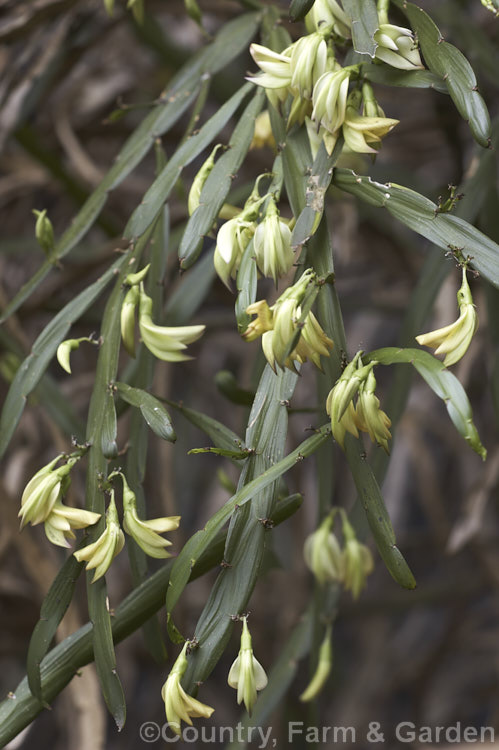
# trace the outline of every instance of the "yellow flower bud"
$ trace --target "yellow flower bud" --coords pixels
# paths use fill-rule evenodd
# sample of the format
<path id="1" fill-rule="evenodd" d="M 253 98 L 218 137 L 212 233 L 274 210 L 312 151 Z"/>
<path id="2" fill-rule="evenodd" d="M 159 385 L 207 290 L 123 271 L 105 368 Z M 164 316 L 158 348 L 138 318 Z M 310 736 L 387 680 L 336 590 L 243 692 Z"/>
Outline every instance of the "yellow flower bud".
<path id="1" fill-rule="evenodd" d="M 123 301 L 121 311 L 121 332 L 122 338 L 126 351 L 133 357 L 135 357 L 135 311 L 140 299 L 140 293 L 137 286 L 131 286 Z"/>
<path id="2" fill-rule="evenodd" d="M 50 255 L 55 245 L 54 233 L 52 224 L 47 215 L 47 210 L 39 211 L 33 209 L 33 213 L 38 217 L 35 226 L 35 236 L 42 249 L 46 255 Z"/>
<path id="3" fill-rule="evenodd" d="M 374 565 L 372 555 L 368 547 L 358 541 L 353 528 L 347 519 L 344 511 L 342 514 L 343 534 L 345 539 L 344 554 L 345 569 L 344 578 L 344 585 L 346 590 L 351 590 L 353 598 L 357 599 L 366 584 L 368 575 L 372 572 Z"/>
<path id="4" fill-rule="evenodd" d="M 316 698 L 322 690 L 331 672 L 333 661 L 331 625 L 327 629 L 326 634 L 320 648 L 318 662 L 316 670 L 309 684 L 304 692 L 300 696 L 300 701 L 304 702 L 308 702 Z"/>
<path id="5" fill-rule="evenodd" d="M 255 126 L 253 138 L 250 145 L 250 150 L 255 149 L 260 149 L 266 146 L 276 147 L 275 141 L 271 125 L 269 111 L 266 109 L 257 116 L 255 122 Z"/>
<path id="6" fill-rule="evenodd" d="M 60 455 L 37 472 L 28 483 L 24 490 L 21 501 L 21 508 L 18 514 L 21 518 L 21 528 L 29 522 L 32 526 L 45 521 L 50 515 L 60 495 L 69 483 L 69 472 L 77 459 L 71 459 L 64 465 L 57 469 L 53 468 L 62 456 Z"/>
<path id="7" fill-rule="evenodd" d="M 215 157 L 218 150 L 222 147 L 221 144 L 217 144 L 213 149 L 211 153 L 196 175 L 190 189 L 188 199 L 188 212 L 191 216 L 199 205 L 199 201 L 202 189 L 215 164 Z"/>
<path id="8" fill-rule="evenodd" d="M 259 269 L 264 276 L 273 278 L 276 284 L 279 277 L 284 276 L 292 267 L 294 260 L 294 254 L 291 244 L 291 231 L 288 225 L 279 218 L 279 212 L 275 202 L 272 197 L 269 201 L 265 217 L 256 229 L 254 237 L 254 247 L 257 264 Z"/>
<path id="9" fill-rule="evenodd" d="M 307 565 L 321 585 L 328 583 L 338 583 L 342 581 L 344 577 L 344 558 L 337 538 L 331 530 L 334 519 L 334 511 L 326 517 L 317 530 L 307 537 L 304 546 L 304 558 Z"/>

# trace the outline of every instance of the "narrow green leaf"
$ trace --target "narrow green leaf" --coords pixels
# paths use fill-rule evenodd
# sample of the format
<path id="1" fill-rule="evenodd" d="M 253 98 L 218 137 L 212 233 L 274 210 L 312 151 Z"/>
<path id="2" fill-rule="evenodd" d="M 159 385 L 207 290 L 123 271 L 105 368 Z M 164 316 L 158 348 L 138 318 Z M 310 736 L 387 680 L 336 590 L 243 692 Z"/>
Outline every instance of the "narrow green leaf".
<path id="1" fill-rule="evenodd" d="M 324 211 L 324 201 L 326 193 L 332 179 L 334 167 L 343 147 L 343 140 L 340 136 L 330 157 L 322 142 L 309 174 L 306 185 L 306 204 L 298 217 L 291 239 L 292 246 L 299 248 L 308 241 L 318 228 Z"/>
<path id="2" fill-rule="evenodd" d="M 248 152 L 253 137 L 255 120 L 263 105 L 265 97 L 264 90 L 260 88 L 246 107 L 239 120 L 230 139 L 227 151 L 217 160 L 202 189 L 200 197 L 200 203 L 190 218 L 181 241 L 178 253 L 182 269 L 189 268 L 195 261 L 201 251 L 204 238 L 211 230 L 230 190 L 234 178 Z"/>
<path id="3" fill-rule="evenodd" d="M 376 361 L 384 365 L 399 363 L 411 364 L 425 380 L 433 391 L 444 401 L 450 417 L 458 431 L 474 451 L 485 460 L 486 456 L 486 451 L 481 442 L 472 418 L 472 410 L 466 392 L 457 378 L 436 357 L 425 351 L 416 348 L 400 349 L 393 347 L 386 347 L 369 353 L 364 357 L 365 361 Z"/>
<path id="4" fill-rule="evenodd" d="M 218 448 L 230 451 L 237 449 L 241 450 L 244 446 L 243 442 L 236 433 L 235 433 L 220 422 L 202 413 L 168 400 L 167 403 L 179 411 L 193 424 L 206 434 Z"/>
<path id="5" fill-rule="evenodd" d="M 499 245 L 463 219 L 448 213 L 438 213 L 436 204 L 422 195 L 408 188 L 391 183 L 384 184 L 375 182 L 366 176 L 358 176 L 353 171 L 335 168 L 333 177 L 333 181 L 336 186 L 364 200 L 372 205 L 385 208 L 398 220 L 445 250 L 459 249 L 465 257 L 470 256 L 472 265 L 494 286 L 499 287 Z"/>
<path id="6" fill-rule="evenodd" d="M 157 137 L 162 135 L 170 129 L 194 100 L 203 76 L 212 75 L 221 70 L 235 57 L 248 46 L 255 34 L 261 19 L 261 13 L 247 13 L 225 24 L 213 42 L 191 59 L 186 64 L 173 79 L 167 92 L 159 99 L 158 104 L 146 117 L 129 138 L 115 160 L 114 164 L 98 187 L 88 199 L 54 249 L 51 263 L 47 261 L 17 294 L 9 304 L 0 319 L 0 324 L 16 311 L 53 268 L 53 259 L 60 259 L 67 255 L 92 226 L 106 201 L 108 194 L 124 180 L 149 151 Z"/>
<path id="7" fill-rule="evenodd" d="M 113 638 L 105 580 L 101 578 L 94 583 L 88 583 L 88 598 L 89 616 L 93 626 L 93 643 L 94 657 L 100 685 L 104 699 L 119 731 L 124 727 L 126 716 L 126 705 L 124 693 L 117 672 Z"/>
<path id="8" fill-rule="evenodd" d="M 109 390 L 104 402 L 104 407 L 102 415 L 101 442 L 101 449 L 104 456 L 109 459 L 113 459 L 117 457 L 118 453 L 117 438 L 117 421 L 115 405 L 113 393 Z"/>
<path id="9" fill-rule="evenodd" d="M 422 88 L 430 88 L 440 92 L 448 94 L 449 90 L 442 78 L 435 73 L 427 70 L 420 70 L 408 71 L 400 70 L 383 65 L 363 64 L 361 68 L 362 75 L 371 82 L 393 87 Z"/>
<path id="10" fill-rule="evenodd" d="M 79 669 L 93 660 L 92 626 L 89 621 L 77 631 L 53 648 L 46 656 L 41 666 L 41 681 L 43 694 L 49 704 L 77 674 Z M 164 599 L 168 586 L 172 561 L 166 561 L 161 568 L 139 587 L 134 589 L 117 607 L 112 622 L 113 639 L 116 644 L 122 641 L 146 622 L 164 605 Z M 44 708 L 43 704 L 31 694 L 26 677 L 0 704 L 0 746 L 4 746 L 24 729 Z M 222 532 L 193 569 L 191 579 L 194 580 L 220 564 L 223 554 L 226 533 Z M 301 505 L 303 499 L 298 494 L 281 499 L 277 504 L 272 519 L 276 525 L 284 522 L 296 512 Z"/>
<path id="11" fill-rule="evenodd" d="M 294 22 L 300 20 L 302 20 L 311 9 L 313 7 L 315 0 L 291 0 L 289 14 L 290 20 Z"/>
<path id="12" fill-rule="evenodd" d="M 456 107 L 463 118 L 469 125 L 475 139 L 482 147 L 488 147 L 490 143 L 490 117 L 484 101 L 478 90 L 477 81 L 472 68 L 465 56 L 454 46 L 444 41 L 440 31 L 430 17 L 418 6 L 403 0 L 394 0 L 407 16 L 413 29 L 417 33 L 422 52 L 426 62 L 431 71 L 440 76 L 445 82 Z"/>
<path id="13" fill-rule="evenodd" d="M 21 416 L 28 396 L 37 385 L 55 354 L 58 346 L 65 338 L 70 327 L 94 302 L 117 272 L 130 258 L 129 252 L 114 263 L 99 279 L 78 295 L 65 306 L 46 327 L 34 343 L 31 352 L 21 365 L 11 385 L 4 404 L 0 421 L 0 456 L 4 454 Z"/>
<path id="14" fill-rule="evenodd" d="M 374 0 L 343 0 L 343 6 L 351 21 L 352 27 L 352 40 L 355 51 L 361 54 L 367 54 L 374 59 L 377 44 L 374 40 L 374 34 L 378 30 L 379 26 L 378 16 Z"/>
<path id="15" fill-rule="evenodd" d="M 257 293 L 257 286 L 258 272 L 254 254 L 253 237 L 245 250 L 243 254 L 236 278 L 237 292 L 237 296 L 235 306 L 235 312 L 238 329 L 239 334 L 244 333 L 251 320 L 251 316 L 246 311 L 247 307 L 255 302 Z"/>
<path id="16" fill-rule="evenodd" d="M 139 408 L 145 420 L 154 433 L 163 439 L 171 442 L 175 442 L 176 436 L 170 417 L 163 404 L 152 395 L 141 389 L 132 387 L 124 383 L 116 382 L 115 386 L 120 397 L 125 401 L 134 407 Z"/>
<path id="17" fill-rule="evenodd" d="M 243 100 L 253 88 L 253 84 L 247 83 L 220 107 L 220 108 L 199 130 L 180 146 L 148 190 L 128 221 L 124 234 L 127 238 L 139 238 L 155 219 L 177 181 L 182 169 L 207 147 L 218 134 L 238 108 Z"/>
<path id="18" fill-rule="evenodd" d="M 47 653 L 58 628 L 71 601 L 78 577 L 83 568 L 83 563 L 79 563 L 71 553 L 59 571 L 42 603 L 39 620 L 34 629 L 30 639 L 27 658 L 27 676 L 29 687 L 33 696 L 37 698 L 40 702 L 44 704 L 40 672 L 40 664 Z"/>
<path id="19" fill-rule="evenodd" d="M 248 458 L 254 452 L 248 449 L 241 451 L 232 451 L 214 447 L 208 447 L 204 448 L 194 448 L 188 451 L 188 455 L 194 454 L 213 453 L 213 454 L 228 457 L 237 460 L 243 460 Z"/>
<path id="20" fill-rule="evenodd" d="M 209 520 L 203 529 L 195 533 L 184 546 L 175 562 L 167 597 L 167 608 L 171 613 L 189 578 L 190 572 L 192 567 L 222 526 L 231 516 L 236 506 L 242 506 L 264 489 L 278 479 L 299 461 L 312 454 L 330 435 L 330 425 L 325 425 L 313 435 L 303 442 L 292 452 L 237 491 L 235 495 L 216 513 Z"/>
<path id="21" fill-rule="evenodd" d="M 167 325 L 184 325 L 189 322 L 205 300 L 211 288 L 215 274 L 213 259 L 214 250 L 213 248 L 204 253 L 200 261 L 187 273 L 183 274 L 180 282 L 168 299 L 165 310 L 165 320 Z"/>
<path id="22" fill-rule="evenodd" d="M 396 582 L 405 588 L 412 589 L 417 585 L 412 573 L 404 558 L 397 547 L 394 531 L 379 487 L 375 477 L 365 458 L 361 442 L 347 436 L 345 447 L 347 458 L 358 493 L 367 517 L 368 522 L 379 552 L 387 568 Z"/>

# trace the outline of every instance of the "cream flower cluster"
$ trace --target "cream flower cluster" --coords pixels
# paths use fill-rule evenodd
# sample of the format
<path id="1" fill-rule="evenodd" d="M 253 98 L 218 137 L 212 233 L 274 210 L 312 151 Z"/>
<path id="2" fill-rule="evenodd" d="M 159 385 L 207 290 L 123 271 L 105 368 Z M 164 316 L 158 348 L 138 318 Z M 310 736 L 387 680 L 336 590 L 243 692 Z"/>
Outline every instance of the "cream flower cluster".
<path id="1" fill-rule="evenodd" d="M 347 366 L 329 394 L 326 403 L 326 409 L 331 421 L 332 434 L 338 443 L 343 449 L 346 431 L 358 438 L 359 430 L 367 432 L 372 441 L 383 447 L 385 451 L 389 453 L 388 441 L 391 437 L 390 429 L 391 421 L 385 412 L 381 410 L 379 400 L 375 394 L 376 382 L 373 371 L 375 361 L 363 366 L 360 351 Z M 353 399 L 358 396 L 356 405 L 354 407 Z"/>
<path id="2" fill-rule="evenodd" d="M 346 590 L 350 590 L 354 599 L 357 599 L 366 584 L 368 575 L 372 572 L 374 564 L 371 552 L 367 546 L 358 541 L 354 530 L 347 518 L 343 509 L 339 509 L 341 515 L 344 544 L 342 548 L 339 541 L 332 531 L 335 516 L 338 509 L 334 508 L 321 524 L 317 530 L 306 539 L 304 547 L 304 558 L 307 565 L 321 585 L 329 583 L 341 583 Z"/>

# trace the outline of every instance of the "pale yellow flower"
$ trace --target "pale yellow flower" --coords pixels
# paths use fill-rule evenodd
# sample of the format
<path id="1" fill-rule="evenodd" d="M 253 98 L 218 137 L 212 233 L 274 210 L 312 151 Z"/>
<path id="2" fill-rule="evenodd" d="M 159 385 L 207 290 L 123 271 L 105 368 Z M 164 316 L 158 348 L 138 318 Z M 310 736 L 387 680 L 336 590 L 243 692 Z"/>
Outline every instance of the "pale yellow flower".
<path id="1" fill-rule="evenodd" d="M 187 655 L 188 642 L 186 642 L 171 671 L 162 689 L 161 694 L 165 704 L 166 717 L 170 727 L 173 732 L 180 736 L 181 732 L 181 722 L 183 721 L 192 726 L 192 718 L 202 717 L 209 718 L 214 711 L 214 709 L 187 694 L 181 686 L 180 681 L 187 668 Z"/>
<path id="2" fill-rule="evenodd" d="M 201 337 L 205 329 L 205 325 L 198 325 L 174 327 L 159 326 L 153 323 L 151 316 L 152 310 L 152 299 L 142 290 L 140 291 L 139 326 L 140 334 L 145 345 L 158 359 L 171 362 L 177 362 L 191 359 L 191 357 L 183 353 L 187 346 Z"/>
<path id="3" fill-rule="evenodd" d="M 372 369 L 366 379 L 361 385 L 358 392 L 358 399 L 355 414 L 355 418 L 358 428 L 368 433 L 371 440 L 384 448 L 385 452 L 389 454 L 388 440 L 391 440 L 391 434 L 389 429 L 391 425 L 391 420 L 383 410 L 381 410 L 379 399 L 375 396 L 376 380 Z"/>
<path id="4" fill-rule="evenodd" d="M 462 284 L 457 294 L 460 315 L 458 319 L 452 324 L 428 333 L 416 336 L 417 342 L 421 345 L 428 346 L 435 349 L 435 354 L 445 354 L 444 365 L 449 366 L 456 363 L 465 354 L 478 327 L 478 320 L 466 274 L 466 267 L 462 269 Z"/>
<path id="5" fill-rule="evenodd" d="M 114 491 L 112 491 L 110 500 L 106 515 L 106 523 L 105 530 L 96 541 L 73 553 L 78 562 L 87 561 L 86 570 L 96 569 L 94 575 L 92 582 L 93 583 L 104 575 L 110 566 L 113 559 L 122 549 L 124 545 L 124 535 L 120 527 L 114 497 Z"/>
<path id="6" fill-rule="evenodd" d="M 254 237 L 254 249 L 258 267 L 264 276 L 273 278 L 276 284 L 279 277 L 284 276 L 292 267 L 294 260 L 294 254 L 291 244 L 291 231 L 288 225 L 281 219 L 274 199 L 270 198 L 264 219 L 257 227 Z"/>
<path id="7" fill-rule="evenodd" d="M 397 26 L 387 23 L 381 23 L 379 28 L 374 35 L 374 39 L 378 45 L 375 52 L 375 58 L 380 60 L 393 67 L 404 70 L 411 70 L 424 69 L 412 31 L 406 28 Z"/>
<path id="8" fill-rule="evenodd" d="M 24 489 L 21 501 L 21 507 L 18 515 L 21 517 L 21 529 L 29 522 L 32 526 L 45 521 L 50 515 L 59 497 L 69 484 L 69 472 L 77 459 L 71 459 L 64 465 L 56 469 L 54 467 L 61 458 L 61 454 L 41 469 L 33 476 Z"/>
<path id="9" fill-rule="evenodd" d="M 155 558 L 166 558 L 172 556 L 164 548 L 171 545 L 170 541 L 160 536 L 160 534 L 178 529 L 180 516 L 163 517 L 144 521 L 138 518 L 136 503 L 136 496 L 130 488 L 124 475 L 120 473 L 123 484 L 123 526 L 126 533 L 130 535 L 146 554 Z"/>
<path id="10" fill-rule="evenodd" d="M 345 513 L 342 513 L 343 533 L 345 539 L 344 552 L 345 569 L 344 578 L 344 586 L 346 590 L 350 590 L 354 599 L 357 599 L 366 584 L 368 575 L 372 572 L 374 565 L 372 554 L 368 547 L 358 541 L 353 528 L 347 519 Z"/>
<path id="11" fill-rule="evenodd" d="M 354 91 L 348 97 L 345 116 L 342 129 L 345 145 L 350 151 L 358 153 L 376 153 L 376 149 L 369 144 L 379 145 L 383 136 L 389 133 L 399 122 L 399 120 L 383 117 L 369 117 L 359 113 L 358 110 L 361 104 L 362 96 L 360 91 Z"/>
<path id="12" fill-rule="evenodd" d="M 68 539 L 74 539 L 75 535 L 72 530 L 85 528 L 94 524 L 100 519 L 101 514 L 77 508 L 66 506 L 59 500 L 57 500 L 51 512 L 44 523 L 45 533 L 50 542 L 58 546 L 65 547 L 70 547 Z"/>
<path id="13" fill-rule="evenodd" d="M 237 689 L 237 704 L 244 703 L 250 716 L 257 698 L 257 692 L 265 688 L 268 682 L 266 673 L 261 665 L 253 654 L 251 637 L 247 623 L 247 617 L 242 617 L 243 627 L 240 644 L 240 650 L 238 656 L 231 666 L 228 677 L 228 683 L 232 688 Z"/>
<path id="14" fill-rule="evenodd" d="M 328 583 L 341 582 L 344 576 L 344 558 L 337 538 L 331 530 L 335 514 L 331 513 L 326 517 L 317 530 L 307 537 L 304 546 L 304 558 L 307 565 L 321 585 Z"/>

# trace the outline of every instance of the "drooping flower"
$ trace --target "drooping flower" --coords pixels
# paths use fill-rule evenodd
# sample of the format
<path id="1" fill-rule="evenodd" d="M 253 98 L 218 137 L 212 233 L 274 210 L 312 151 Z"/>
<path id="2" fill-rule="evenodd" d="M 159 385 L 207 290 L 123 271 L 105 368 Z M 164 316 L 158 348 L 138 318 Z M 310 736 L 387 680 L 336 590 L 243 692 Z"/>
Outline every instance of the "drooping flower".
<path id="1" fill-rule="evenodd" d="M 90 337 L 83 337 L 76 339 L 69 339 L 62 342 L 61 343 L 58 348 L 56 354 L 57 359 L 61 367 L 67 372 L 71 374 L 70 356 L 72 351 L 78 349 L 81 343 L 86 342 L 96 344 L 97 342 Z"/>
<path id="2" fill-rule="evenodd" d="M 350 66 L 342 68 L 338 65 L 334 70 L 326 72 L 318 79 L 315 85 L 312 98 L 313 104 L 313 110 L 311 116 L 311 120 L 316 123 L 317 127 L 321 126 L 332 134 L 337 134 L 345 120 L 350 77 L 354 71 L 358 71 L 358 66 Z"/>
<path id="3" fill-rule="evenodd" d="M 242 617 L 243 627 L 240 644 L 240 650 L 238 656 L 231 666 L 228 677 L 228 683 L 232 688 L 237 689 L 237 704 L 244 703 L 250 717 L 257 698 L 257 692 L 265 688 L 268 682 L 266 673 L 261 665 L 253 655 L 252 642 L 251 636 L 247 624 L 247 617 Z"/>
<path id="4" fill-rule="evenodd" d="M 390 132 L 399 122 L 399 120 L 383 117 L 369 117 L 358 112 L 362 99 L 362 95 L 360 91 L 353 91 L 349 96 L 347 102 L 345 116 L 342 129 L 345 145 L 350 151 L 357 153 L 376 153 L 376 149 L 369 144 L 379 145 L 383 136 Z"/>
<path id="5" fill-rule="evenodd" d="M 385 452 L 389 454 L 388 440 L 391 440 L 391 434 L 389 429 L 391 425 L 391 421 L 387 414 L 381 409 L 379 399 L 375 396 L 376 380 L 372 369 L 366 378 L 359 387 L 357 404 L 355 412 L 355 421 L 360 430 L 367 432 L 371 440 L 384 448 Z"/>
<path id="6" fill-rule="evenodd" d="M 344 551 L 344 555 L 345 569 L 343 582 L 346 590 L 350 590 L 354 599 L 357 599 L 366 584 L 368 575 L 372 572 L 374 565 L 373 558 L 371 552 L 367 546 L 358 541 L 354 529 L 346 517 L 346 513 L 342 512 L 343 535 L 345 540 Z"/>
<path id="7" fill-rule="evenodd" d="M 69 472 L 78 459 L 73 457 L 64 465 L 56 469 L 54 467 L 61 458 L 61 454 L 34 475 L 25 487 L 21 501 L 21 507 L 18 515 L 21 517 L 21 529 L 29 522 L 32 526 L 45 521 L 50 515 L 58 499 L 70 483 Z"/>
<path id="8" fill-rule="evenodd" d="M 360 359 L 362 352 L 358 352 L 350 363 L 346 366 L 341 375 L 328 395 L 326 403 L 326 411 L 330 417 L 333 437 L 342 448 L 344 447 L 344 438 L 347 431 L 358 437 L 358 426 L 352 400 L 358 392 L 360 386 L 374 365 L 374 362 L 362 367 Z"/>
<path id="9" fill-rule="evenodd" d="M 332 631 L 331 626 L 328 626 L 325 636 L 319 650 L 319 656 L 316 670 L 309 684 L 305 690 L 300 696 L 300 701 L 304 702 L 308 702 L 314 699 L 319 695 L 325 684 L 331 672 L 333 662 L 332 639 Z"/>
<path id="10" fill-rule="evenodd" d="M 317 283 L 317 276 L 311 269 L 307 269 L 296 283 L 283 293 L 271 308 L 266 302 L 261 300 L 250 305 L 245 312 L 249 314 L 256 314 L 257 318 L 251 322 L 242 336 L 248 342 L 262 335 L 262 349 L 271 367 L 275 370 L 277 366 L 295 370 L 294 362 L 304 363 L 309 358 L 320 370 L 320 356 L 328 356 L 333 346 L 332 340 L 327 336 L 311 311 L 309 311 L 302 322 L 302 304 L 309 285 Z"/>
<path id="11" fill-rule="evenodd" d="M 381 23 L 379 28 L 374 35 L 374 39 L 378 46 L 375 52 L 375 58 L 384 62 L 392 67 L 404 70 L 411 70 L 424 69 L 413 33 L 410 29 L 393 25 L 388 23 Z"/>
<path id="12" fill-rule="evenodd" d="M 100 519 L 101 514 L 77 508 L 66 506 L 59 500 L 57 500 L 51 512 L 44 523 L 45 533 L 50 542 L 58 546 L 65 547 L 70 547 L 68 539 L 74 539 L 75 535 L 72 530 L 86 528 L 96 523 Z"/>
<path id="13" fill-rule="evenodd" d="M 264 276 L 273 278 L 276 285 L 278 278 L 288 273 L 294 263 L 294 254 L 291 244 L 291 231 L 289 227 L 281 218 L 274 199 L 272 196 L 268 203 L 265 217 L 257 227 L 254 237 L 254 249 L 258 267 Z"/>
<path id="14" fill-rule="evenodd" d="M 292 76 L 291 67 L 291 57 L 286 49 L 283 53 L 277 53 L 262 45 L 254 43 L 250 45 L 250 52 L 254 60 L 262 72 L 255 76 L 251 76 L 246 79 L 267 89 L 287 89 L 290 85 Z"/>
<path id="15" fill-rule="evenodd" d="M 174 327 L 159 326 L 153 323 L 151 316 L 153 301 L 141 288 L 139 303 L 139 328 L 142 339 L 146 347 L 160 360 L 174 362 L 189 360 L 191 357 L 183 353 L 189 344 L 200 338 L 205 329 L 205 325 L 198 325 Z"/>
<path id="16" fill-rule="evenodd" d="M 428 333 L 416 336 L 417 342 L 421 345 L 428 346 L 435 349 L 435 354 L 445 354 L 444 365 L 449 366 L 455 363 L 464 356 L 478 327 L 478 320 L 466 274 L 466 267 L 462 268 L 462 283 L 457 295 L 460 316 L 454 323 Z"/>
<path id="17" fill-rule="evenodd" d="M 244 253 L 256 230 L 256 225 L 254 220 L 245 218 L 243 211 L 241 214 L 225 222 L 218 231 L 217 236 L 217 242 L 214 255 L 214 265 L 218 276 L 229 289 L 230 287 L 230 278 L 235 278 L 236 274 L 238 270 Z"/>
<path id="18" fill-rule="evenodd" d="M 166 558 L 172 556 L 164 548 L 171 545 L 170 541 L 160 536 L 160 534 L 177 529 L 180 521 L 180 516 L 164 517 L 144 521 L 138 518 L 135 493 L 130 488 L 123 473 L 119 472 L 123 483 L 123 526 L 126 533 L 130 535 L 146 554 L 155 558 Z"/>
<path id="19" fill-rule="evenodd" d="M 179 683 L 187 668 L 187 650 L 189 643 L 186 642 L 173 667 L 162 689 L 161 694 L 165 704 L 166 717 L 170 727 L 175 734 L 181 736 L 181 722 L 183 721 L 192 726 L 192 722 L 191 718 L 203 717 L 208 718 L 213 714 L 214 709 L 187 694 Z"/>
<path id="20" fill-rule="evenodd" d="M 316 32 L 300 38 L 289 49 L 291 61 L 290 63 L 291 75 L 290 87 L 303 98 L 310 99 L 316 83 L 326 70 L 328 58 L 328 49 L 323 34 Z"/>
<path id="21" fill-rule="evenodd" d="M 111 491 L 111 496 L 106 515 L 106 525 L 103 532 L 96 541 L 73 553 L 78 562 L 87 561 L 86 570 L 96 569 L 94 575 L 92 582 L 93 583 L 104 575 L 110 566 L 113 559 L 117 556 L 124 546 L 124 535 L 119 524 L 118 515 L 114 498 L 114 491 Z"/>
<path id="22" fill-rule="evenodd" d="M 336 535 L 331 531 L 334 519 L 334 511 L 326 517 L 317 530 L 307 537 L 304 546 L 304 558 L 307 565 L 321 585 L 328 583 L 338 583 L 342 581 L 344 576 L 344 560 L 342 551 Z"/>

